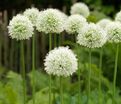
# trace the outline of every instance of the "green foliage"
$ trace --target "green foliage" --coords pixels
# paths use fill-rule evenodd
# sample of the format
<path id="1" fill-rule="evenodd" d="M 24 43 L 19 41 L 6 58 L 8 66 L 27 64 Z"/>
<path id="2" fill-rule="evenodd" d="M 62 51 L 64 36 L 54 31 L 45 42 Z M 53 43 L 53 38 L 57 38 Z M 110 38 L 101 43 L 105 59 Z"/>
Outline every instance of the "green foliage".
<path id="1" fill-rule="evenodd" d="M 8 72 L 5 78 L 6 82 L 7 83 L 4 83 L 0 82 L 0 104 L 22 104 L 23 95 L 22 88 L 22 80 L 21 76 L 15 73 L 10 71 L 11 72 Z"/>
<path id="2" fill-rule="evenodd" d="M 23 104 L 23 100 L 22 83 L 22 79 L 20 75 L 14 72 L 11 71 L 7 73 L 5 77 L 1 82 L 0 80 L 0 104 Z M 49 89 L 48 84 L 48 76 L 43 72 L 39 70 L 35 72 L 36 80 L 36 84 L 35 82 L 36 88 L 36 92 L 35 99 L 36 103 L 34 104 L 48 104 L 48 93 Z M 78 88 L 77 72 L 71 77 L 63 78 L 64 94 L 64 103 L 67 104 L 77 104 Z M 91 85 L 91 104 L 98 104 L 98 90 L 97 92 L 98 78 L 99 70 L 95 64 L 92 64 L 92 68 Z M 86 104 L 87 102 L 87 88 L 86 90 L 87 83 L 86 83 L 88 72 L 88 63 L 83 64 L 81 63 L 79 64 L 79 68 L 81 71 L 81 77 L 80 75 L 81 81 L 81 100 L 83 104 Z M 105 78 L 102 74 L 102 99 L 103 103 L 108 104 L 112 104 L 112 92 L 111 83 L 107 80 L 109 79 Z M 53 76 L 52 85 L 52 98 L 53 104 L 60 104 L 59 89 L 60 88 L 58 82 L 59 82 L 59 78 Z M 121 104 L 121 100 L 119 95 L 119 91 L 117 88 L 116 94 L 116 98 L 117 104 Z M 28 86 L 30 82 L 31 87 L 32 85 L 32 79 L 31 72 L 28 74 L 29 78 L 27 88 L 28 89 L 32 89 Z M 32 98 L 31 94 L 28 94 L 28 99 L 27 104 L 32 104 Z"/>
<path id="3" fill-rule="evenodd" d="M 40 90 L 46 87 L 49 83 L 48 79 L 49 79 L 48 75 L 42 73 L 42 70 L 41 72 L 42 69 L 39 69 L 39 71 L 35 71 L 35 86 L 37 90 Z M 29 79 L 30 77 L 30 82 L 31 88 L 33 85 L 33 83 L 32 78 L 33 80 L 32 76 L 32 72 L 31 71 L 28 75 Z"/>

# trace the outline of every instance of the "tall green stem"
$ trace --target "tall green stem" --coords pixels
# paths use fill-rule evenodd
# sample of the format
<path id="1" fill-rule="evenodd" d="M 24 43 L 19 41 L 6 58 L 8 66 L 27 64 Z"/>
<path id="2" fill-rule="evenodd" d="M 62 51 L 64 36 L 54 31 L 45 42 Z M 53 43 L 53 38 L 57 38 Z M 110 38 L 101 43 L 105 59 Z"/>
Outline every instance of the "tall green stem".
<path id="1" fill-rule="evenodd" d="M 117 71 L 118 60 L 119 48 L 119 44 L 116 44 L 116 50 L 115 61 L 114 72 L 113 85 L 113 104 L 115 104 L 115 95 L 116 83 Z"/>
<path id="2" fill-rule="evenodd" d="M 60 79 L 60 104 L 63 104 L 63 87 L 62 80 L 63 80 L 61 76 Z"/>
<path id="3" fill-rule="evenodd" d="M 58 43 L 59 41 L 58 45 L 59 47 L 62 43 L 62 38 L 60 33 L 58 36 L 59 38 Z"/>
<path id="4" fill-rule="evenodd" d="M 55 33 L 54 35 L 54 47 L 58 46 L 57 45 L 57 38 Z"/>
<path id="5" fill-rule="evenodd" d="M 35 104 L 35 35 L 33 35 L 32 40 L 32 80 L 33 78 L 32 82 L 33 80 L 33 86 L 32 84 L 33 87 L 32 91 L 33 95 L 33 104 Z"/>
<path id="6" fill-rule="evenodd" d="M 2 64 L 2 42 L 0 38 L 0 67 Z M 0 37 L 1 39 L 1 35 Z"/>
<path id="7" fill-rule="evenodd" d="M 88 78 L 88 104 L 90 104 L 90 95 L 91 83 L 90 84 L 91 78 L 91 62 L 92 64 L 91 59 L 91 57 L 92 51 L 90 47 L 89 54 L 89 71 L 88 75 L 89 73 Z"/>
<path id="8" fill-rule="evenodd" d="M 21 50 L 20 48 L 21 52 L 20 50 L 21 54 L 20 52 L 21 56 L 21 66 L 22 70 L 23 84 L 23 92 L 24 100 L 23 104 L 26 104 L 26 84 L 25 71 L 25 65 L 24 52 L 24 41 L 21 41 Z"/>
<path id="9" fill-rule="evenodd" d="M 99 104 L 103 104 L 101 103 L 102 95 L 101 88 L 101 84 L 102 80 L 101 82 L 102 76 L 101 78 L 102 74 L 102 60 L 103 52 L 103 48 L 100 49 L 100 54 L 99 67 L 100 68 L 99 75 L 99 89 L 98 87 L 99 92 L 98 90 L 99 96 L 98 95 L 99 99 Z"/>
<path id="10" fill-rule="evenodd" d="M 80 82 L 81 84 L 80 75 L 80 69 L 78 69 L 78 104 L 80 104 L 81 100 L 80 95 L 81 91 L 81 87 Z"/>
<path id="11" fill-rule="evenodd" d="M 52 88 L 51 84 L 52 80 L 51 82 L 51 75 L 49 75 L 49 104 L 52 104 L 51 95 L 51 88 L 52 90 L 51 86 Z M 52 48 L 52 34 L 49 34 L 49 52 Z"/>
<path id="12" fill-rule="evenodd" d="M 11 40 L 11 44 L 10 53 L 10 68 L 13 69 L 13 59 L 14 47 L 14 40 Z"/>
<path id="13" fill-rule="evenodd" d="M 58 47 L 57 46 L 57 36 L 58 35 L 54 34 L 54 48 Z M 53 101 L 57 100 L 56 99 L 56 92 L 54 90 L 53 95 Z M 57 83 L 56 82 L 57 77 L 55 75 L 54 79 L 55 87 Z"/>

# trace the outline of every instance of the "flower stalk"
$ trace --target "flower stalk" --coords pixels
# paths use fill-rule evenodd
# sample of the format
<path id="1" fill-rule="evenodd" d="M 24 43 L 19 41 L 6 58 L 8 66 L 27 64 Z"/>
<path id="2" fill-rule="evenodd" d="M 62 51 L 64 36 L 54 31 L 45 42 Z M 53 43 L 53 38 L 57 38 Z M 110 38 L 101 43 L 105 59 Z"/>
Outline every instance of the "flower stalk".
<path id="1" fill-rule="evenodd" d="M 51 91 L 52 87 L 51 83 L 52 83 L 51 75 L 49 75 L 49 104 L 52 104 L 51 92 L 53 91 Z M 52 48 L 52 34 L 49 34 L 49 52 Z"/>
<path id="2" fill-rule="evenodd" d="M 33 35 L 32 40 L 32 73 L 33 83 L 33 87 L 32 91 L 33 95 L 33 104 L 35 104 L 35 35 Z"/>
<path id="3" fill-rule="evenodd" d="M 23 83 L 23 95 L 24 101 L 23 99 L 23 104 L 26 104 L 26 80 L 25 76 L 26 78 L 25 73 L 26 73 L 25 70 L 25 64 L 24 51 L 24 41 L 20 41 L 20 46 L 21 50 L 20 48 L 21 52 L 20 50 L 21 54 L 20 52 L 21 56 L 21 60 L 20 58 L 22 71 Z"/>
<path id="4" fill-rule="evenodd" d="M 91 60 L 92 61 L 91 57 L 92 53 L 92 49 L 90 47 L 89 52 L 89 66 L 88 79 L 88 104 L 90 104 L 90 97 L 91 85 L 91 62 L 92 64 Z"/>
<path id="5" fill-rule="evenodd" d="M 60 103 L 63 104 L 64 104 L 63 99 L 63 83 L 62 82 L 63 78 L 61 76 L 60 79 Z"/>
<path id="6" fill-rule="evenodd" d="M 115 92 L 116 88 L 116 84 L 117 72 L 118 61 L 119 49 L 119 44 L 116 44 L 116 50 L 115 61 L 114 72 L 113 85 L 113 104 L 115 104 L 115 96 L 116 90 Z"/>
<path id="7" fill-rule="evenodd" d="M 101 101 L 102 97 L 101 85 L 102 79 L 101 81 L 102 77 L 102 59 L 103 53 L 103 49 L 102 46 L 100 50 L 100 54 L 99 67 L 100 68 L 99 75 L 99 85 L 98 89 L 99 97 L 98 95 L 99 99 L 99 104 L 103 104 L 102 103 Z"/>
<path id="8" fill-rule="evenodd" d="M 81 85 L 80 74 L 80 69 L 78 69 L 78 104 L 80 104 L 81 100 L 80 96 L 81 94 L 81 87 L 80 83 Z"/>

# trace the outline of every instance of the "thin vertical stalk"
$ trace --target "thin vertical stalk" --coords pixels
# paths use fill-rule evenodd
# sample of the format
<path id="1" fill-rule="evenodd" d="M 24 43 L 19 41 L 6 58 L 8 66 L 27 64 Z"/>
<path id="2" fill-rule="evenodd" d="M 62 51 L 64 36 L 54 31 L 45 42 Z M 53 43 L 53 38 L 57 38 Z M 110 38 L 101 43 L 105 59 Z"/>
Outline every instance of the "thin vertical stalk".
<path id="1" fill-rule="evenodd" d="M 51 80 L 51 75 L 49 75 L 49 104 L 52 104 L 51 93 L 51 91 L 52 87 L 51 89 L 52 85 L 51 87 L 52 80 L 51 82 L 52 78 Z M 52 34 L 49 34 L 49 52 L 52 48 Z"/>
<path id="2" fill-rule="evenodd" d="M 13 69 L 13 59 L 14 47 L 14 40 L 11 40 L 11 44 L 10 53 L 10 68 Z"/>
<path id="3" fill-rule="evenodd" d="M 21 56 L 21 66 L 22 70 L 23 84 L 23 94 L 24 100 L 23 104 L 26 104 L 26 84 L 25 71 L 25 64 L 24 51 L 24 41 L 21 41 L 20 45 L 21 43 L 21 50 L 20 48 L 21 52 L 20 50 L 21 54 L 20 52 Z"/>
<path id="4" fill-rule="evenodd" d="M 2 42 L 0 38 L 1 43 L 0 41 L 0 66 L 2 66 Z M 0 37 L 1 39 L 1 35 Z"/>
<path id="5" fill-rule="evenodd" d="M 58 40 L 59 38 L 58 43 L 59 41 L 58 46 L 60 46 L 62 43 L 62 38 L 60 33 L 58 36 Z"/>
<path id="6" fill-rule="evenodd" d="M 113 104 L 115 104 L 115 94 L 116 92 L 115 91 L 116 87 L 116 83 L 117 71 L 118 60 L 119 48 L 119 44 L 116 44 L 116 50 L 115 61 L 114 72 L 113 85 Z"/>
<path id="7" fill-rule="evenodd" d="M 57 38 L 55 33 L 54 36 L 54 49 L 57 45 Z"/>
<path id="8" fill-rule="evenodd" d="M 88 78 L 88 104 L 90 104 L 90 96 L 91 84 L 91 62 L 92 64 L 91 60 L 92 61 L 91 57 L 92 51 L 90 47 L 89 52 L 89 71 L 88 75 L 89 73 Z"/>
<path id="9" fill-rule="evenodd" d="M 63 86 L 62 81 L 63 79 L 60 75 L 60 104 L 63 104 L 64 103 L 63 98 Z M 58 37 L 59 41 L 58 45 L 59 47 L 62 43 L 62 38 L 60 33 L 59 35 L 59 39 Z"/>
<path id="10" fill-rule="evenodd" d="M 58 35 L 54 34 L 54 48 L 58 47 L 57 46 L 57 36 Z M 53 95 L 53 101 L 57 100 L 56 99 L 56 92 L 54 90 Z M 56 84 L 57 77 L 55 75 L 54 79 L 55 87 L 57 83 Z"/>
<path id="11" fill-rule="evenodd" d="M 32 38 L 32 80 L 33 78 L 32 82 L 33 80 L 33 86 L 32 84 L 33 88 L 32 90 L 33 98 L 33 104 L 35 104 L 35 33 Z"/>
<path id="12" fill-rule="evenodd" d="M 76 43 L 76 39 L 77 35 L 75 33 L 73 39 L 74 37 L 74 43 Z"/>
<path id="13" fill-rule="evenodd" d="M 80 82 L 81 84 L 80 75 L 80 69 L 78 69 L 78 104 L 82 104 L 80 103 L 81 101 L 80 95 L 81 91 L 81 87 Z"/>
<path id="14" fill-rule="evenodd" d="M 101 85 L 102 79 L 101 81 L 102 77 L 101 78 L 102 74 L 102 60 L 103 52 L 103 48 L 100 49 L 100 54 L 99 67 L 100 68 L 99 75 L 99 86 L 98 90 L 99 96 L 98 95 L 99 99 L 99 104 L 103 104 L 101 102 L 102 96 Z"/>
<path id="15" fill-rule="evenodd" d="M 78 104 L 81 104 L 81 78 L 80 80 L 81 71 L 78 66 Z M 78 51 L 77 52 L 77 57 L 79 60 L 79 51 Z M 77 51 L 79 47 L 78 43 L 76 46 L 77 49 Z"/>
<path id="16" fill-rule="evenodd" d="M 63 80 L 61 76 L 60 79 L 60 104 L 63 104 L 63 87 L 62 80 Z"/>

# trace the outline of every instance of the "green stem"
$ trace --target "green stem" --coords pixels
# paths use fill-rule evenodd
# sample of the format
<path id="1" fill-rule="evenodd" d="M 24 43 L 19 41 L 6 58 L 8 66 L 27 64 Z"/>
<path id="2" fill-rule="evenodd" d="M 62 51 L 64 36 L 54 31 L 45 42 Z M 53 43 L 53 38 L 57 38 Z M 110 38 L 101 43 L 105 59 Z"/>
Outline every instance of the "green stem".
<path id="1" fill-rule="evenodd" d="M 32 76 L 33 80 L 33 87 L 32 91 L 33 95 L 33 104 L 35 104 L 35 33 L 32 38 L 32 72 L 33 78 Z"/>
<path id="2" fill-rule="evenodd" d="M 54 35 L 54 47 L 58 46 L 57 45 L 57 38 L 55 33 Z"/>
<path id="3" fill-rule="evenodd" d="M 91 56 L 92 52 L 90 47 L 89 54 L 89 71 L 88 75 L 89 73 L 88 78 L 88 104 L 90 104 L 90 95 L 91 83 L 90 84 L 91 78 L 91 62 L 92 64 L 91 60 Z"/>
<path id="4" fill-rule="evenodd" d="M 113 85 L 113 104 L 115 104 L 115 95 L 116 83 L 117 71 L 118 60 L 119 48 L 119 44 L 116 45 L 116 49 L 115 62 L 114 72 Z"/>
<path id="5" fill-rule="evenodd" d="M 60 79 L 60 104 L 63 104 L 63 87 L 62 80 L 63 80 L 61 76 Z"/>
<path id="6" fill-rule="evenodd" d="M 100 70 L 99 73 L 99 86 L 98 91 L 99 89 L 98 93 L 99 91 L 99 104 L 103 104 L 101 102 L 102 95 L 101 86 L 102 79 L 101 81 L 102 77 L 101 78 L 102 74 L 102 60 L 103 52 L 103 48 L 101 48 L 100 53 L 100 58 L 99 62 L 100 60 L 99 65 Z"/>
<path id="7" fill-rule="evenodd" d="M 11 40 L 11 44 L 10 53 L 10 68 L 13 69 L 13 59 L 14 47 L 14 40 Z"/>
<path id="8" fill-rule="evenodd" d="M 76 43 L 76 39 L 77 35 L 75 33 L 73 39 L 74 37 L 74 43 Z"/>
<path id="9" fill-rule="evenodd" d="M 81 84 L 80 75 L 80 69 L 78 69 L 78 104 L 80 104 L 81 99 L 80 96 L 81 91 L 81 87 L 80 82 Z"/>
<path id="10" fill-rule="evenodd" d="M 0 42 L 0 66 L 2 66 L 2 42 Z M 1 41 L 1 39 L 0 40 Z M 0 37 L 1 38 L 1 37 Z"/>
<path id="11" fill-rule="evenodd" d="M 53 103 L 52 102 L 51 97 L 51 90 L 52 88 L 51 89 L 52 85 L 51 87 L 52 80 L 51 82 L 52 78 L 51 80 L 51 75 L 49 75 L 49 104 Z M 52 34 L 49 34 L 49 52 L 52 48 Z"/>
<path id="12" fill-rule="evenodd" d="M 54 34 L 54 48 L 58 47 L 57 46 L 57 36 L 58 35 Z M 53 101 L 57 100 L 56 99 L 56 92 L 54 90 L 53 97 Z M 56 83 L 57 85 L 56 81 L 57 77 L 55 75 L 54 79 L 55 87 L 57 87 L 57 86 Z"/>
<path id="13" fill-rule="evenodd" d="M 61 35 L 63 34 L 59 34 L 58 37 L 59 37 L 58 40 L 59 41 L 58 45 L 59 47 L 62 43 L 62 39 Z"/>
<path id="14" fill-rule="evenodd" d="M 26 104 L 26 84 L 25 71 L 25 65 L 24 52 L 24 41 L 21 41 L 21 54 L 20 52 L 21 56 L 21 66 L 22 70 L 23 84 L 23 89 L 24 103 L 22 104 Z"/>

